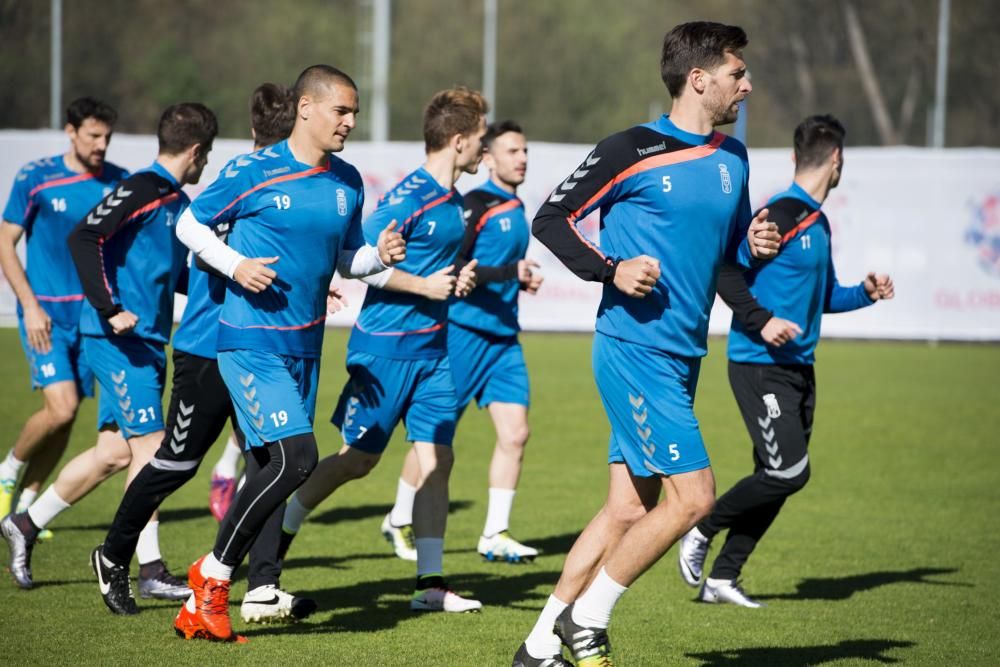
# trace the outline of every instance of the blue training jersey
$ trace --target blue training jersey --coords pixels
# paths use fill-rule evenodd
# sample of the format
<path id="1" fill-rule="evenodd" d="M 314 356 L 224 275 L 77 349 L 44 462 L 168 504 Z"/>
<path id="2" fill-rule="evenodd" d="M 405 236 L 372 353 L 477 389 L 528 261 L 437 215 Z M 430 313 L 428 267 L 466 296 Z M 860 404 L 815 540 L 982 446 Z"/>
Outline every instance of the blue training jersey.
<path id="1" fill-rule="evenodd" d="M 831 236 L 829 223 L 818 202 L 794 182 L 789 189 L 772 197 L 768 202 L 769 220 L 777 223 L 782 235 L 781 248 L 775 258 L 748 271 L 743 275 L 750 292 L 760 305 L 774 315 L 798 324 L 802 331 L 796 338 L 778 347 L 765 344 L 758 329 L 751 331 L 744 322 L 734 316 L 728 340 L 728 356 L 734 362 L 768 364 L 813 364 L 819 337 L 823 313 L 855 310 L 873 304 L 862 283 L 849 287 L 841 286 L 837 279 L 832 260 Z"/>
<path id="2" fill-rule="evenodd" d="M 520 287 L 516 272 L 516 263 L 524 258 L 531 237 L 523 202 L 515 195 L 507 192 L 490 180 L 479 188 L 464 195 L 467 227 L 463 250 L 464 259 L 477 259 L 479 266 L 498 267 L 511 266 L 513 277 L 478 285 L 465 299 L 453 299 L 449 309 L 449 321 L 465 327 L 497 336 L 514 336 L 520 330 L 518 319 L 518 298 Z"/>
<path id="3" fill-rule="evenodd" d="M 121 180 L 127 176 L 127 171 L 106 161 L 98 173 L 78 173 L 67 168 L 63 155 L 35 160 L 24 166 L 17 174 L 3 214 L 3 220 L 24 227 L 26 234 L 26 272 L 28 280 L 40 303 L 53 320 L 65 324 L 78 325 L 84 296 L 78 276 L 67 247 L 67 236 L 80 220 Z M 18 315 L 23 313 L 18 303 Z"/>
<path id="4" fill-rule="evenodd" d="M 80 327 L 84 335 L 115 336 L 104 314 L 99 311 L 101 302 L 115 304 L 137 316 L 138 322 L 131 335 L 164 344 L 168 343 L 173 323 L 173 301 L 179 278 L 184 268 L 188 249 L 176 239 L 174 225 L 190 202 L 179 183 L 158 161 L 124 180 L 81 221 L 71 237 L 71 245 L 76 246 L 79 231 L 96 235 L 100 260 L 92 271 L 101 273 L 99 282 L 86 275 L 84 284 L 98 282 L 101 300 L 88 297 L 81 314 Z M 88 270 L 85 258 L 76 262 L 82 276 Z"/>
<path id="5" fill-rule="evenodd" d="M 665 114 L 659 120 L 615 134 L 599 143 L 582 164 L 550 196 L 534 220 L 533 231 L 578 277 L 606 283 L 596 322 L 597 332 L 685 357 L 700 357 L 706 355 L 708 324 L 720 268 L 724 261 L 749 267 L 752 262 L 746 234 L 752 218 L 748 195 L 749 164 L 743 143 L 717 132 L 701 136 L 678 129 Z M 651 293 L 640 299 L 628 297 L 612 284 L 616 261 L 646 254 L 660 261 L 661 275 Z M 575 223 L 599 208 L 601 216 L 599 248 L 588 242 L 576 229 Z"/>
<path id="6" fill-rule="evenodd" d="M 380 199 L 378 206 L 364 223 L 364 235 L 369 244 L 376 244 L 379 233 L 394 221 L 407 244 L 405 260 L 395 267 L 414 275 L 427 276 L 454 263 L 465 232 L 462 197 L 455 189 L 446 190 L 422 167 L 414 171 Z M 417 295 L 369 288 L 348 344 L 350 350 L 397 359 L 437 358 L 446 356 L 448 301 L 433 301 Z"/>
<path id="7" fill-rule="evenodd" d="M 217 345 L 219 329 L 219 319 L 226 292 L 226 280 L 197 267 L 193 256 L 189 266 L 187 300 L 181 321 L 173 337 L 173 349 L 189 354 L 209 359 L 215 359 L 217 355 Z"/>
<path id="8" fill-rule="evenodd" d="M 304 358 L 320 357 L 326 316 L 326 299 L 339 254 L 346 249 L 355 249 L 364 245 L 360 224 L 364 194 L 361 176 L 354 167 L 332 154 L 326 166 L 312 167 L 295 159 L 286 140 L 230 161 L 217 178 L 192 204 L 192 213 L 200 223 L 216 228 L 226 223 L 234 226 L 227 243 L 246 258 L 279 257 L 278 262 L 269 266 L 279 274 L 273 284 L 258 295 L 245 290 L 236 281 L 228 280 L 220 320 L 217 350 L 251 349 Z"/>

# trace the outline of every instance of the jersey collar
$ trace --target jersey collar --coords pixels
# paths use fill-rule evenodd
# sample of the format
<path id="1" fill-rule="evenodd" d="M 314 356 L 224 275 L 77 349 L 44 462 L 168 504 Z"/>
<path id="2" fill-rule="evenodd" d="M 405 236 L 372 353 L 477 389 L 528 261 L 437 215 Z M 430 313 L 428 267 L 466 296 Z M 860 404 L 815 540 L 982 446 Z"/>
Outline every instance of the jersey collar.
<path id="1" fill-rule="evenodd" d="M 156 173 L 171 183 L 174 190 L 180 190 L 181 186 L 175 177 L 157 161 L 153 161 L 155 162 L 150 166 L 149 170 Z"/>
<path id="2" fill-rule="evenodd" d="M 819 210 L 822 204 L 813 198 L 800 186 L 797 183 L 793 182 L 787 191 L 787 194 L 792 197 L 802 200 L 815 210 Z"/>
<path id="3" fill-rule="evenodd" d="M 679 128 L 670 120 L 669 114 L 664 114 L 651 125 L 659 132 L 676 138 L 685 143 L 695 146 L 701 146 L 709 143 L 715 134 L 714 130 L 706 135 L 690 133 Z"/>

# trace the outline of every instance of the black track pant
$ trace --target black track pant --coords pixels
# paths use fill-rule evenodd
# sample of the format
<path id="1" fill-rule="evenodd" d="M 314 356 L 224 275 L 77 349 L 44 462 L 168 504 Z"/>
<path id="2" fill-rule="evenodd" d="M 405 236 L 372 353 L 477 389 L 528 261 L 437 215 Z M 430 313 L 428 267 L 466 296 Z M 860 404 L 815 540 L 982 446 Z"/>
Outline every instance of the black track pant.
<path id="1" fill-rule="evenodd" d="M 116 564 L 128 565 L 135 551 L 139 534 L 163 500 L 195 476 L 200 462 L 233 415 L 232 403 L 215 361 L 175 350 L 172 395 L 167 417 L 165 438 L 151 462 L 142 469 L 126 491 L 104 543 L 104 555 Z M 251 556 L 250 585 L 278 584 L 277 555 L 284 505 L 273 513 L 277 516 L 268 523 Z M 233 420 L 238 440 L 242 443 L 242 436 Z"/>
<path id="2" fill-rule="evenodd" d="M 711 538 L 728 528 L 727 538 L 709 576 L 718 579 L 736 579 L 759 541 L 775 519 L 786 498 L 804 487 L 811 475 L 807 450 L 812 427 L 816 396 L 814 371 L 812 365 L 760 365 L 729 362 L 729 377 L 731 386 L 753 443 L 754 473 L 742 479 L 718 499 L 713 512 L 697 526 L 704 536 Z"/>

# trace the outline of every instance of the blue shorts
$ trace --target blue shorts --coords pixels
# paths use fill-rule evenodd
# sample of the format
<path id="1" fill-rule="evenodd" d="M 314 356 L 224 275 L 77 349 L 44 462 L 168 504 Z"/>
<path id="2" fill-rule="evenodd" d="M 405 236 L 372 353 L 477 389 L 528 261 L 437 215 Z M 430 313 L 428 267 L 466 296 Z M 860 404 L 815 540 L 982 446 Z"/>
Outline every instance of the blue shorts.
<path id="1" fill-rule="evenodd" d="M 494 402 L 529 406 L 529 387 L 527 371 L 522 350 L 516 336 L 499 337 L 463 327 L 454 323 L 448 323 L 448 344 L 449 356 L 459 409 L 463 410 L 474 398 L 481 409 Z"/>
<path id="2" fill-rule="evenodd" d="M 596 383 L 611 426 L 608 463 L 626 463 L 633 475 L 642 477 L 671 475 L 707 468 L 710 463 L 693 409 L 694 398 L 701 358 L 680 357 L 652 348 L 596 333 L 593 346 L 593 364 Z"/>
<path id="3" fill-rule="evenodd" d="M 227 387 L 241 428 L 244 433 L 247 447 L 264 446 L 292 436 L 312 433 L 319 373 L 319 359 L 295 357 L 254 350 L 230 350 L 218 352 L 218 368 Z"/>
<path id="4" fill-rule="evenodd" d="M 395 426 L 403 419 L 409 441 L 451 446 L 456 424 L 456 404 L 454 383 L 448 358 L 407 360 L 381 357 L 365 353 L 348 351 L 347 368 L 349 377 L 330 421 L 341 431 L 345 444 L 368 453 L 381 454 L 386 448 Z"/>
<path id="5" fill-rule="evenodd" d="M 69 325 L 52 320 L 51 349 L 47 354 L 41 354 L 29 345 L 23 318 L 18 316 L 18 326 L 22 345 L 30 366 L 32 389 L 39 389 L 58 382 L 69 381 L 75 382 L 80 396 L 94 397 L 94 373 L 82 350 L 82 339 L 78 325 Z"/>
<path id="6" fill-rule="evenodd" d="M 83 336 L 83 347 L 85 355 L 90 362 L 101 388 L 98 406 L 98 428 L 117 425 L 125 439 L 150 434 L 164 429 L 162 402 L 166 372 L 166 358 L 163 344 L 132 336 L 113 337 Z"/>

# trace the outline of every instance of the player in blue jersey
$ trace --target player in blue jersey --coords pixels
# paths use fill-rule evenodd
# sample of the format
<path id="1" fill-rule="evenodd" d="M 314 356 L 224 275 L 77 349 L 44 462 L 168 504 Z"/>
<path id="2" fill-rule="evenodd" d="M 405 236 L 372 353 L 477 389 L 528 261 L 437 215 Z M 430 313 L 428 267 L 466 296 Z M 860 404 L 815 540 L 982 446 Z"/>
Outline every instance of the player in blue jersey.
<path id="1" fill-rule="evenodd" d="M 188 201 L 182 185 L 198 182 L 217 131 L 215 115 L 201 104 L 189 103 L 171 106 L 162 114 L 157 131 L 159 150 L 155 163 L 124 180 L 80 221 L 67 240 L 87 301 L 83 305 L 80 324 L 84 351 L 102 388 L 98 410 L 99 433 L 96 445 L 65 465 L 54 483 L 24 512 L 12 515 L 1 524 L 11 550 L 11 570 L 20 586 L 28 588 L 32 583 L 30 564 L 31 548 L 40 530 L 110 476 L 127 467 L 129 483 L 154 454 L 164 435 L 161 404 L 166 364 L 164 349 L 173 325 L 173 295 L 183 269 L 186 251 L 174 237 L 174 225 Z M 172 576 L 163 563 L 159 549 L 156 520 L 144 528 L 137 553 L 140 566 L 139 590 L 146 596 L 175 599 L 189 593 L 183 581 Z"/>
<path id="2" fill-rule="evenodd" d="M 484 162 L 489 171 L 489 181 L 464 196 L 466 231 L 457 262 L 461 266 L 474 257 L 478 261 L 473 273 L 477 286 L 466 298 L 453 301 L 449 307 L 448 354 L 457 393 L 459 415 L 473 399 L 489 412 L 498 438 L 490 465 L 487 515 L 477 551 L 488 560 L 519 562 L 535 559 L 537 549 L 520 543 L 509 533 L 509 520 L 529 432 L 528 417 L 529 394 L 527 372 L 518 338 L 518 293 L 522 290 L 534 295 L 543 281 L 535 261 L 525 259 L 530 233 L 523 203 L 517 196 L 517 187 L 524 182 L 527 165 L 527 144 L 522 128 L 511 120 L 489 125 L 483 140 Z M 400 557 L 414 560 L 412 513 L 420 473 L 414 449 L 406 457 L 393 507 L 382 523 L 381 531 Z"/>
<path id="3" fill-rule="evenodd" d="M 725 260 L 748 268 L 756 259 L 774 256 L 779 238 L 773 223 L 766 222 L 766 209 L 754 218 L 749 207 L 747 158 L 745 146 L 713 129 L 736 120 L 739 104 L 751 91 L 742 54 L 748 38 L 740 27 L 698 21 L 677 26 L 664 36 L 660 72 L 673 101 L 671 113 L 651 123 L 631 128 L 601 141 L 579 167 L 550 195 L 533 222 L 533 233 L 581 278 L 605 283 L 594 338 L 593 363 L 597 386 L 611 425 L 609 449 L 609 487 L 605 504 L 573 545 L 553 595 L 548 600 L 533 630 L 515 655 L 514 665 L 561 664 L 560 639 L 579 665 L 612 665 L 607 629 L 614 605 L 624 592 L 714 505 L 714 480 L 693 408 L 700 359 L 706 352 L 708 320 L 720 267 Z M 574 222 L 601 209 L 600 249 L 578 234 Z"/>
<path id="4" fill-rule="evenodd" d="M 18 172 L 4 212 L 0 236 L 0 266 L 18 300 L 18 321 L 22 342 L 31 370 L 32 387 L 41 390 L 43 405 L 25 423 L 10 452 L 0 464 L 0 518 L 10 513 L 20 470 L 27 463 L 18 504 L 19 511 L 30 505 L 64 452 L 81 397 L 93 395 L 93 373 L 82 354 L 79 330 L 80 313 L 84 296 L 66 244 L 67 235 L 85 213 L 92 209 L 127 173 L 121 168 L 104 160 L 118 113 L 111 106 L 89 97 L 74 100 L 67 108 L 65 130 L 71 146 L 65 154 L 30 162 Z M 26 233 L 26 270 L 14 249 Z"/>
<path id="5" fill-rule="evenodd" d="M 233 633 L 227 607 L 232 574 L 273 512 L 305 481 L 317 463 L 317 448 L 312 426 L 329 286 L 335 269 L 347 277 L 370 275 L 405 257 L 405 243 L 391 224 L 373 239 L 377 246 L 364 244 L 359 223 L 364 197 L 362 179 L 355 168 L 332 154 L 341 150 L 355 124 L 358 104 L 357 87 L 347 74 L 324 64 L 305 69 L 294 86 L 296 121 L 289 139 L 229 162 L 216 181 L 197 198 L 178 225 L 178 237 L 207 264 L 230 279 L 219 319 L 218 368 L 231 398 L 250 453 L 245 485 L 221 523 L 214 549 L 194 563 L 187 573 L 193 593 L 175 618 L 174 628 L 182 637 L 227 641 L 246 641 Z M 231 226 L 228 246 L 212 230 L 224 225 Z"/>
<path id="6" fill-rule="evenodd" d="M 230 420 L 236 421 L 233 406 L 217 366 L 216 349 L 220 312 L 226 290 L 225 277 L 196 262 L 192 262 L 188 279 L 187 302 L 182 320 L 174 336 L 173 383 L 166 423 L 166 435 L 154 457 L 141 471 L 127 490 L 103 544 L 93 551 L 92 562 L 105 604 L 114 614 L 128 615 L 139 613 L 129 583 L 129 565 L 143 528 L 163 500 L 195 475 L 201 460 Z M 251 549 L 248 592 L 244 597 L 241 614 L 247 622 L 305 618 L 315 609 L 315 601 L 293 596 L 279 589 L 280 568 L 276 563 L 283 506 L 278 506 Z M 283 86 L 267 83 L 257 88 L 251 98 L 251 126 L 256 151 L 287 138 L 294 124 L 295 112 L 291 91 Z M 226 225 L 216 229 L 223 238 L 231 231 Z"/>
<path id="7" fill-rule="evenodd" d="M 860 283 L 850 287 L 839 285 L 832 261 L 830 225 L 821 207 L 832 189 L 838 186 L 843 169 L 844 127 L 834 117 L 828 115 L 807 117 L 796 129 L 794 136 L 795 175 L 791 187 L 768 200 L 769 220 L 777 224 L 782 239 L 780 252 L 774 260 L 746 273 L 726 266 L 719 281 L 719 294 L 734 311 L 728 346 L 730 383 L 753 443 L 754 473 L 740 480 L 718 500 L 713 511 L 680 541 L 679 564 L 682 577 L 691 587 L 699 584 L 710 543 L 719 532 L 728 529 L 726 540 L 698 597 L 704 602 L 724 602 L 752 608 L 763 606 L 745 594 L 737 581 L 746 562 L 789 496 L 804 488 L 811 475 L 807 448 L 812 430 L 816 394 L 813 364 L 823 313 L 852 311 L 894 296 L 894 286 L 888 275 L 871 273 Z"/>
<path id="8" fill-rule="evenodd" d="M 409 604 L 414 611 L 474 612 L 482 607 L 478 600 L 465 599 L 449 589 L 443 576 L 443 545 L 448 507 L 448 482 L 454 458 L 451 446 L 455 428 L 457 403 L 447 352 L 447 301 L 433 301 L 419 295 L 369 288 L 348 345 L 347 367 L 350 375 L 331 420 L 341 431 L 345 445 L 338 453 L 323 460 L 311 478 L 293 496 L 286 511 L 284 530 L 295 535 L 307 514 L 344 483 L 364 476 L 378 463 L 397 424 L 403 420 L 419 466 L 413 514 L 417 572 L 416 590 Z M 453 186 L 462 173 L 475 173 L 482 158 L 481 141 L 486 129 L 487 102 L 478 92 L 460 87 L 436 93 L 425 110 L 423 128 L 427 161 L 384 195 L 364 224 L 365 237 L 372 240 L 386 227 L 396 224 L 407 241 L 407 259 L 398 269 L 423 278 L 454 265 L 465 234 L 462 198 Z"/>

